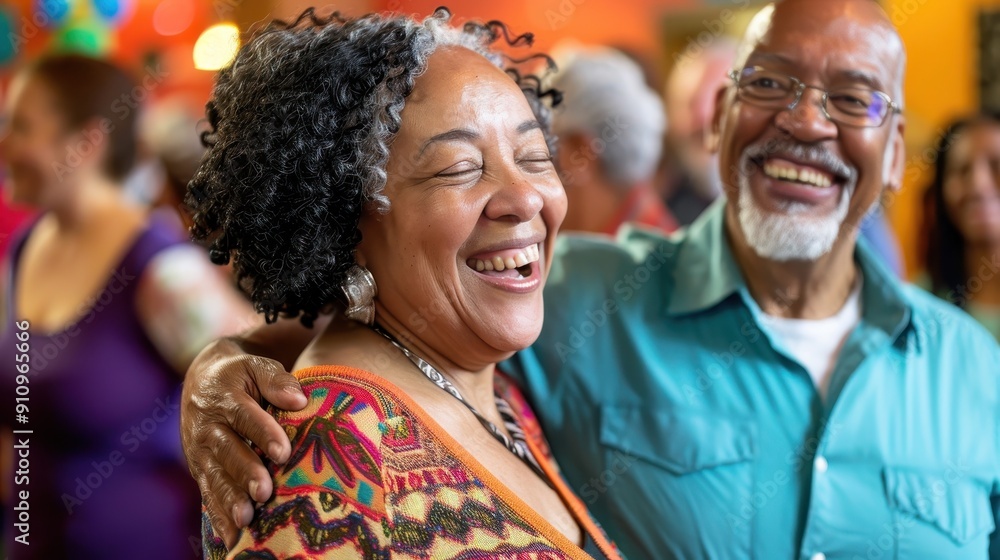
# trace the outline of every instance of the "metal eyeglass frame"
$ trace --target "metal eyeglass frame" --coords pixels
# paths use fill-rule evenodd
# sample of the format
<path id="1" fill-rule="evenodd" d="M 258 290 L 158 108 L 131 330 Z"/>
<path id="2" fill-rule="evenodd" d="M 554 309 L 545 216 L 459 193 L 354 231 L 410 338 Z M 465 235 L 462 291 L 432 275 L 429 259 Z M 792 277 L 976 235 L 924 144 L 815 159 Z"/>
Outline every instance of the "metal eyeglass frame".
<path id="1" fill-rule="evenodd" d="M 766 71 L 788 78 L 794 86 L 795 99 L 784 108 L 792 111 L 800 102 L 806 89 L 815 89 L 823 93 L 820 106 L 825 117 L 829 120 L 841 125 L 859 128 L 879 128 L 887 121 L 890 114 L 902 114 L 902 108 L 886 93 L 872 89 L 873 93 L 883 98 L 887 103 L 888 109 L 880 122 L 876 124 L 864 125 L 860 124 L 846 123 L 831 116 L 827 108 L 829 96 L 829 90 L 821 87 L 808 85 L 798 78 L 784 73 L 771 71 L 759 66 L 753 66 L 749 69 L 757 71 Z M 732 69 L 727 76 L 733 81 L 739 95 L 740 89 L 740 76 L 747 68 L 740 70 Z M 755 104 L 765 102 L 762 100 L 757 100 L 750 98 L 749 102 Z"/>

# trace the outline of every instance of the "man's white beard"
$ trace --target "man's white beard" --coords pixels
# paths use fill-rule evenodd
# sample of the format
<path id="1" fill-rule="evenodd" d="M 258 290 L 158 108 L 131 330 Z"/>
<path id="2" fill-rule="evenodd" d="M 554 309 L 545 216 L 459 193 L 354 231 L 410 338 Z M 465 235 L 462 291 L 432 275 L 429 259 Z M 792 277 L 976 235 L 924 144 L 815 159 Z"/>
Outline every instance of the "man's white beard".
<path id="1" fill-rule="evenodd" d="M 775 261 L 790 261 L 795 260 L 814 261 L 830 251 L 840 233 L 842 225 L 847 216 L 855 184 L 846 185 L 842 190 L 836 209 L 824 216 L 809 215 L 811 206 L 804 203 L 790 202 L 783 205 L 780 212 L 769 212 L 758 205 L 751 190 L 747 165 L 744 165 L 739 177 L 738 217 L 744 236 L 749 246 L 761 257 Z"/>

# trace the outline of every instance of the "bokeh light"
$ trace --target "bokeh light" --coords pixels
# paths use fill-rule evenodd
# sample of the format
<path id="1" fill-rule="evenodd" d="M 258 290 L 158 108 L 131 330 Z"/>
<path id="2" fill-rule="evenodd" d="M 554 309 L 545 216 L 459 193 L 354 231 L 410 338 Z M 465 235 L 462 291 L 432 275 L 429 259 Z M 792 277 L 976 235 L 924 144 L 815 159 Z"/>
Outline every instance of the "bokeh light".
<path id="1" fill-rule="evenodd" d="M 73 52 L 98 57 L 107 55 L 112 49 L 114 42 L 111 30 L 107 23 L 96 19 L 82 19 L 65 26 L 56 31 L 52 39 L 52 50 L 59 52 Z"/>
<path id="2" fill-rule="evenodd" d="M 123 23 L 131 16 L 134 6 L 134 0 L 93 0 L 94 9 L 100 17 L 116 25 Z"/>
<path id="3" fill-rule="evenodd" d="M 69 16 L 72 8 L 72 4 L 79 0 L 35 0 L 33 10 L 42 17 L 40 19 L 45 22 L 45 26 L 51 28 L 56 28 L 63 24 Z"/>
<path id="4" fill-rule="evenodd" d="M 239 29 L 235 24 L 229 23 L 213 25 L 204 31 L 195 44 L 193 54 L 195 67 L 200 70 L 216 71 L 229 64 L 235 56 L 240 44 L 239 38 L 240 34 Z"/>
<path id="5" fill-rule="evenodd" d="M 194 0 L 163 0 L 158 5 L 153 15 L 153 27 L 156 32 L 164 36 L 174 36 L 182 33 L 190 27 L 195 17 L 196 8 Z"/>

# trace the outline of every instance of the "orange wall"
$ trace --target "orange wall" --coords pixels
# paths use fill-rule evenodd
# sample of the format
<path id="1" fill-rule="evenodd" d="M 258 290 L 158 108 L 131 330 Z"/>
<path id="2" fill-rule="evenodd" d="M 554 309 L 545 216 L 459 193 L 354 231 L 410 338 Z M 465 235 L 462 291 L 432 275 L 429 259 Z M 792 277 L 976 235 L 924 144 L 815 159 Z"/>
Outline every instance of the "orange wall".
<path id="1" fill-rule="evenodd" d="M 932 146 L 944 127 L 953 118 L 978 108 L 977 11 L 983 7 L 1000 8 L 1000 0 L 887 0 L 885 4 L 907 47 L 909 56 L 905 91 L 908 128 L 908 158 L 907 179 L 902 193 L 891 203 L 889 214 L 902 245 L 909 272 L 916 272 L 919 261 L 916 241 L 920 229 L 921 211 L 920 197 L 930 179 L 933 161 L 927 148 Z"/>

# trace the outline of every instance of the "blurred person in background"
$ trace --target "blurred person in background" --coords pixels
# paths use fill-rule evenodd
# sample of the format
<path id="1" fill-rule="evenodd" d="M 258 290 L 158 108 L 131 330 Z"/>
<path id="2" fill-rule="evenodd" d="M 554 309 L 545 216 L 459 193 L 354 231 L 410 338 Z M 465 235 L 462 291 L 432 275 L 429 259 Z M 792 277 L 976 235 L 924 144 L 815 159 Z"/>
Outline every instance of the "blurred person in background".
<path id="1" fill-rule="evenodd" d="M 188 183 L 194 176 L 205 152 L 199 133 L 199 124 L 203 116 L 192 111 L 191 104 L 180 97 L 163 100 L 153 105 L 146 111 L 140 124 L 140 131 L 145 145 L 156 162 L 159 170 L 160 183 L 153 195 L 153 207 L 169 213 L 178 220 L 179 227 L 188 232 L 192 224 L 190 212 L 183 202 Z"/>
<path id="2" fill-rule="evenodd" d="M 924 284 L 936 294 L 965 310 L 982 324 L 1000 341 L 1000 114 L 983 114 L 957 121 L 949 126 L 938 142 L 934 177 L 928 191 L 932 213 L 930 217 L 926 258 L 927 268 Z"/>
<path id="3" fill-rule="evenodd" d="M 187 233 L 193 224 L 190 208 L 184 202 L 187 185 L 194 175 L 206 150 L 200 138 L 199 127 L 203 117 L 191 110 L 191 103 L 179 96 L 155 102 L 144 114 L 139 125 L 140 134 L 152 160 L 156 184 L 147 189 L 153 214 L 164 221 L 172 224 L 180 231 Z M 249 301 L 237 286 L 231 265 L 211 266 L 212 271 L 229 287 L 227 298 L 241 303 L 233 303 L 234 308 L 239 308 L 244 319 L 242 331 L 263 323 L 262 317 L 254 312 Z M 207 256 L 204 250 L 194 250 L 200 260 L 205 260 Z"/>
<path id="4" fill-rule="evenodd" d="M 717 154 L 711 151 L 706 141 L 711 131 L 711 125 L 717 93 L 727 85 L 727 73 L 731 68 L 736 55 L 736 41 L 722 36 L 696 53 L 686 53 L 678 59 L 667 80 L 665 91 L 665 105 L 668 123 L 663 162 L 665 166 L 665 195 L 668 206 L 680 225 L 689 225 L 722 194 L 722 183 L 719 171 Z"/>
<path id="5" fill-rule="evenodd" d="M 882 258 L 884 265 L 898 277 L 903 278 L 905 274 L 903 259 L 898 240 L 886 214 L 886 209 L 882 207 L 880 201 L 880 205 L 874 208 L 867 215 L 862 218 L 859 228 L 859 234 L 871 246 L 872 250 Z"/>
<path id="6" fill-rule="evenodd" d="M 128 202 L 120 187 L 136 160 L 135 83 L 120 69 L 106 62 L 77 55 L 58 55 L 37 60 L 16 74 L 5 108 L 8 131 L 0 146 L 7 169 L 6 197 L 40 212 L 11 242 L 0 278 L 0 394 L 6 403 L 14 403 L 16 333 L 29 332 L 30 399 L 27 423 L 12 425 L 13 415 L 2 416 L 5 502 L 10 506 L 10 490 L 30 490 L 30 545 L 14 542 L 14 527 L 4 525 L 7 552 L 15 558 L 179 559 L 192 556 L 200 534 L 198 492 L 185 469 L 178 438 L 176 407 L 179 382 L 191 359 L 211 338 L 233 333 L 243 320 L 201 249 L 187 242 L 177 228 L 150 217 L 145 209 Z M 31 429 L 29 484 L 13 484 L 11 429 Z"/>
<path id="7" fill-rule="evenodd" d="M 569 202 L 568 213 L 562 231 L 588 232 L 614 235 L 622 224 L 631 222 L 668 232 L 675 231 L 677 224 L 653 187 L 653 178 L 661 155 L 664 130 L 667 124 L 662 104 L 657 94 L 647 86 L 641 68 L 625 55 L 611 49 L 577 52 L 568 63 L 564 63 L 551 84 L 563 94 L 562 104 L 553 114 L 553 128 L 559 139 L 558 166 Z"/>

